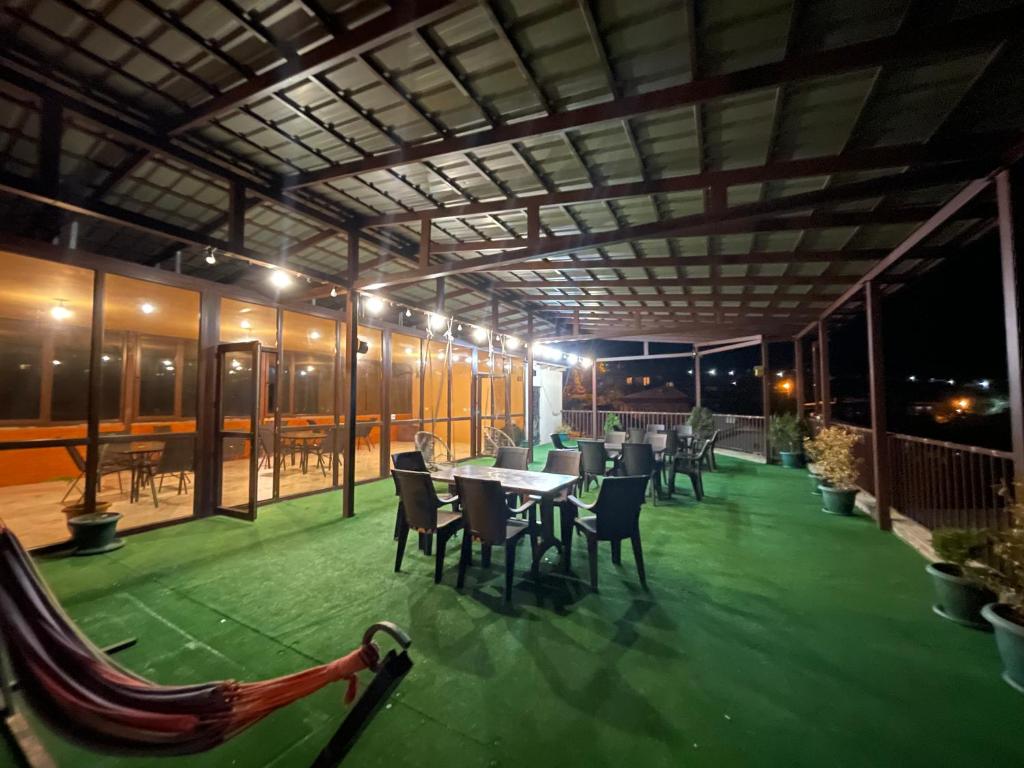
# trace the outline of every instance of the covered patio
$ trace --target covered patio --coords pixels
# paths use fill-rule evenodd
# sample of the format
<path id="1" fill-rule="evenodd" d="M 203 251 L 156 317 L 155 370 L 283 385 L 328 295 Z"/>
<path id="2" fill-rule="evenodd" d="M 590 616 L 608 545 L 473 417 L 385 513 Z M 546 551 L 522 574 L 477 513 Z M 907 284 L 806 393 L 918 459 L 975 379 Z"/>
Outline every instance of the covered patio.
<path id="1" fill-rule="evenodd" d="M 1024 217 L 1023 3 L 631 0 L 440 0 L 344 2 L 333 0 L 15 0 L 0 7 L 0 546 L 20 539 L 69 614 L 98 647 L 134 638 L 117 662 L 156 683 L 266 679 L 333 662 L 376 620 L 394 621 L 413 638 L 414 669 L 381 705 L 349 759 L 354 765 L 525 764 L 861 765 L 1024 765 L 1024 743 L 1014 736 L 1024 700 L 1002 681 L 991 637 L 935 618 L 923 565 L 940 527 L 1001 536 L 1014 525 L 1011 490 L 1024 472 L 1021 235 Z M 998 329 L 986 328 L 985 404 L 1003 431 L 990 444 L 912 434 L 892 423 L 907 377 L 891 322 L 908 290 L 955 267 L 985 275 L 995 294 L 956 296 L 941 309 L 969 326 L 981 303 L 999 308 Z M 228 743 L 167 765 L 308 766 L 343 720 L 340 686 L 307 696 L 228 740 L 243 720 L 227 687 L 212 720 Z M 856 515 L 826 517 L 804 474 L 774 465 L 788 450 L 770 432 L 781 414 L 813 434 L 838 425 L 856 436 L 856 474 L 837 490 L 857 496 Z M 32 714 L 7 666 L 26 659 L 4 648 L 0 706 L 10 758 L 46 765 L 147 765 L 156 757 L 77 748 Z M 960 393 L 911 406 L 937 423 L 983 407 Z M 25 627 L 9 618 L 38 604 L 5 598 L 5 639 Z M 68 632 L 91 662 L 102 688 L 110 659 Z M 504 590 L 504 562 L 520 540 L 528 545 Z M 860 365 L 864 388 L 851 396 L 846 375 Z M 627 521 L 598 531 L 601 515 Z M 24 716 L 35 737 L 9 725 Z M 100 521 L 107 538 L 86 541 Z"/>

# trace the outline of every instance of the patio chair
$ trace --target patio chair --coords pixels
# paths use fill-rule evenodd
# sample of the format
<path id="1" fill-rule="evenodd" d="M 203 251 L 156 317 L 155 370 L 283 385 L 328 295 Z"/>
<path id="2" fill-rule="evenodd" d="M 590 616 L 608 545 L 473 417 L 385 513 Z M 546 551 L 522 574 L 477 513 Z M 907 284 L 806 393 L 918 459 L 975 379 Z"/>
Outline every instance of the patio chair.
<path id="1" fill-rule="evenodd" d="M 717 471 L 717 462 L 715 454 L 715 451 L 721 430 L 717 428 L 713 433 L 709 441 L 709 447 L 704 460 L 708 469 L 711 471 Z"/>
<path id="2" fill-rule="evenodd" d="M 628 429 L 628 436 L 626 442 L 633 443 L 641 443 L 644 441 L 645 429 L 641 427 L 632 427 Z"/>
<path id="3" fill-rule="evenodd" d="M 680 451 L 679 438 L 675 430 L 664 433 L 665 438 L 664 449 L 661 456 L 661 466 L 663 478 L 667 483 L 667 476 L 668 468 L 672 463 L 676 454 Z"/>
<path id="4" fill-rule="evenodd" d="M 440 507 L 458 504 L 458 496 L 441 498 L 437 494 L 428 472 L 393 469 L 392 474 L 399 493 L 401 514 L 394 572 L 400 572 L 409 530 L 415 530 L 424 537 L 436 537 L 436 548 L 434 582 L 439 583 L 442 577 L 447 541 L 462 528 L 462 515 L 457 511 L 442 512 Z"/>
<path id="5" fill-rule="evenodd" d="M 701 501 L 704 496 L 702 469 L 707 460 L 707 455 L 710 450 L 711 440 L 706 440 L 696 452 L 691 451 L 678 453 L 670 466 L 668 483 L 670 495 L 675 493 L 675 474 L 684 474 L 690 478 L 696 500 Z"/>
<path id="6" fill-rule="evenodd" d="M 194 465 L 194 440 L 190 437 L 166 440 L 158 459 L 146 467 L 155 508 L 159 506 L 158 493 L 162 488 L 163 479 L 169 475 L 178 477 L 178 495 L 186 493 L 190 482 L 189 475 L 193 473 Z"/>
<path id="7" fill-rule="evenodd" d="M 496 455 L 501 447 L 515 447 L 515 442 L 508 434 L 492 426 L 483 426 L 483 451 L 484 455 Z"/>
<path id="8" fill-rule="evenodd" d="M 393 469 L 418 472 L 427 472 L 428 468 L 421 452 L 419 450 L 393 453 L 391 457 Z M 395 489 L 395 495 L 398 499 L 394 531 L 394 540 L 398 540 L 404 510 L 397 478 L 393 478 Z"/>
<path id="9" fill-rule="evenodd" d="M 524 448 L 509 446 L 502 446 L 498 448 L 494 466 L 496 468 L 520 470 L 524 471 L 528 470 L 528 449 Z"/>
<path id="10" fill-rule="evenodd" d="M 361 439 L 366 446 L 368 451 L 372 452 L 375 447 L 372 440 L 372 430 L 375 426 L 371 423 L 357 423 L 355 429 L 356 445 Z"/>
<path id="11" fill-rule="evenodd" d="M 582 456 L 579 450 L 571 449 L 549 450 L 542 472 L 555 474 L 579 476 Z M 576 493 L 576 484 L 560 492 L 553 500 L 554 505 L 559 508 L 561 528 L 561 542 L 567 542 L 571 535 L 572 524 L 575 517 L 575 506 L 569 502 L 569 496 Z M 570 552 L 567 546 L 564 550 L 567 568 Z M 541 497 L 530 497 L 539 502 Z"/>
<path id="12" fill-rule="evenodd" d="M 104 443 L 99 446 L 99 478 L 100 482 L 98 490 L 102 490 L 102 478 L 107 475 L 116 474 L 118 479 L 119 491 L 123 495 L 123 484 L 120 471 L 131 471 L 131 466 L 125 457 L 110 452 L 111 444 Z M 86 462 L 76 446 L 64 446 L 78 473 L 69 485 L 60 501 L 62 505 L 84 479 L 86 470 Z"/>
<path id="13" fill-rule="evenodd" d="M 662 433 L 666 432 L 666 424 L 658 423 L 647 424 L 646 431 L 650 433 Z"/>
<path id="14" fill-rule="evenodd" d="M 556 433 L 551 433 L 550 438 L 555 450 L 565 450 L 569 449 L 574 450 L 579 446 L 569 445 L 567 441 L 569 437 L 564 433 Z"/>
<path id="15" fill-rule="evenodd" d="M 265 468 L 270 469 L 273 467 L 272 458 L 276 456 L 276 463 L 283 469 L 289 453 L 286 448 L 286 442 L 283 435 L 281 441 L 281 450 L 275 455 L 275 431 L 273 425 L 259 425 L 257 434 L 259 446 L 260 456 L 257 468 Z"/>
<path id="16" fill-rule="evenodd" d="M 674 431 L 680 437 L 689 437 L 693 435 L 693 429 L 691 425 L 687 424 L 681 424 L 677 425 Z"/>
<path id="17" fill-rule="evenodd" d="M 625 443 L 622 448 L 622 458 L 618 474 L 622 476 L 646 476 L 651 483 L 650 485 L 652 502 L 656 505 L 661 490 L 660 475 L 660 464 L 656 459 L 651 443 Z"/>
<path id="18" fill-rule="evenodd" d="M 517 547 L 527 533 L 531 539 L 531 557 L 536 548 L 536 534 L 532 532 L 530 523 L 520 518 L 536 503 L 532 498 L 517 508 L 508 507 L 503 487 L 499 481 L 455 476 L 465 530 L 460 556 L 457 587 L 461 589 L 464 584 L 466 571 L 472 557 L 472 540 L 481 541 L 481 565 L 486 568 L 490 567 L 491 550 L 492 546 L 503 546 L 505 551 L 505 584 L 504 599 L 507 604 L 511 601 L 511 596 Z M 537 564 L 534 560 L 532 569 L 535 580 L 537 576 Z"/>
<path id="19" fill-rule="evenodd" d="M 422 455 L 427 467 L 435 467 L 439 460 L 438 456 L 444 456 L 440 461 L 444 463 L 452 463 L 452 456 L 451 451 L 447 444 L 439 437 L 430 432 L 420 431 L 414 435 L 414 446 Z"/>
<path id="20" fill-rule="evenodd" d="M 604 478 L 607 474 L 607 465 L 608 457 L 603 440 L 581 440 L 579 442 L 581 457 L 581 468 L 580 472 L 582 480 L 584 493 L 589 489 L 592 481 L 599 477 Z"/>
<path id="21" fill-rule="evenodd" d="M 591 586 L 594 591 L 598 591 L 598 541 L 607 541 L 611 542 L 612 562 L 617 565 L 621 564 L 621 543 L 625 538 L 631 541 L 637 569 L 641 584 L 646 587 L 646 578 L 639 527 L 639 515 L 644 501 L 648 479 L 644 476 L 609 477 L 602 485 L 596 501 L 588 505 L 573 495 L 568 501 L 578 510 L 594 514 L 576 518 L 570 530 L 570 536 L 566 550 L 571 550 L 571 533 L 577 529 L 584 535 L 587 545 Z"/>

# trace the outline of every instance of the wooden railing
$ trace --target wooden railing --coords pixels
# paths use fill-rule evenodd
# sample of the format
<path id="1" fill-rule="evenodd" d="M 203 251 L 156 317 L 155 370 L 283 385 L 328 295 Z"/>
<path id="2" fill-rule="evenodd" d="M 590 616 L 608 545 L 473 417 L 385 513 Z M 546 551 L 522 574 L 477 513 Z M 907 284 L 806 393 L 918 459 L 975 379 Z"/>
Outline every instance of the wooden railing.
<path id="1" fill-rule="evenodd" d="M 761 456 L 765 456 L 765 431 L 764 418 L 760 416 L 737 415 L 727 414 L 714 414 L 715 425 L 719 432 L 717 447 Z"/>

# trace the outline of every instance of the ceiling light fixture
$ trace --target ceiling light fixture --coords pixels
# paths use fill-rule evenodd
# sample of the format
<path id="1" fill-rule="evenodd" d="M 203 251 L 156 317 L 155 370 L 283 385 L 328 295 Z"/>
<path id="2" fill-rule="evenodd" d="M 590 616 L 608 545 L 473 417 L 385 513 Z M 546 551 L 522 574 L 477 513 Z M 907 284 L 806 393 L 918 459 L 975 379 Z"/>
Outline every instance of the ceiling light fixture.
<path id="1" fill-rule="evenodd" d="M 58 321 L 62 321 L 71 317 L 72 313 L 64 304 L 64 300 L 58 299 L 56 305 L 49 310 L 52 318 Z"/>
<path id="2" fill-rule="evenodd" d="M 519 348 L 521 342 L 518 338 L 510 336 L 506 338 L 506 346 L 508 349 L 513 351 Z"/>
<path id="3" fill-rule="evenodd" d="M 270 281 L 276 288 L 281 289 L 287 288 L 291 284 L 292 280 L 291 276 L 287 273 L 279 269 L 271 269 Z"/>
<path id="4" fill-rule="evenodd" d="M 381 313 L 384 308 L 384 301 L 379 297 L 371 294 L 366 301 L 366 308 L 369 313 L 376 315 Z"/>
<path id="5" fill-rule="evenodd" d="M 153 313 L 157 310 L 155 306 L 148 302 L 144 302 L 140 307 L 140 311 L 144 314 L 148 315 Z"/>
<path id="6" fill-rule="evenodd" d="M 487 329 L 477 326 L 479 327 L 474 328 L 472 336 L 474 340 L 478 343 L 482 343 L 487 340 L 488 335 L 489 331 Z"/>

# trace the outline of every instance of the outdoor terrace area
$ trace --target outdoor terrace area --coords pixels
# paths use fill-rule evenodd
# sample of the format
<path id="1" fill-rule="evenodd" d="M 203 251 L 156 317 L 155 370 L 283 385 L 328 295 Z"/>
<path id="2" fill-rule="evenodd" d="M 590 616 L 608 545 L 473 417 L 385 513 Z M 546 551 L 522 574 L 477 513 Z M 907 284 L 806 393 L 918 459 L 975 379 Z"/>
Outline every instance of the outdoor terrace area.
<path id="1" fill-rule="evenodd" d="M 616 568 L 603 552 L 601 593 L 586 585 L 586 550 L 577 536 L 573 574 L 565 575 L 549 562 L 542 566 L 540 598 L 528 576 L 517 577 L 512 608 L 502 607 L 500 560 L 490 572 L 473 569 L 462 592 L 456 590 L 453 558 L 440 585 L 432 585 L 432 558 L 408 554 L 401 574 L 392 573 L 395 490 L 390 480 L 359 486 L 357 517 L 338 520 L 334 493 L 280 503 L 251 524 L 220 517 L 134 536 L 129 546 L 107 556 L 101 569 L 90 559 L 41 559 L 42 572 L 77 623 L 100 645 L 138 636 L 139 644 L 117 656 L 122 663 L 162 682 L 269 677 L 333 658 L 355 640 L 369 622 L 386 617 L 414 629 L 415 668 L 350 756 L 350 765 L 514 765 L 559 763 L 572 765 L 735 766 L 1015 765 L 1024 761 L 1024 744 L 1012 734 L 1024 711 L 1021 697 L 998 679 L 999 663 L 989 637 L 935 618 L 923 558 L 894 537 L 880 536 L 869 518 L 823 516 L 802 472 L 723 457 L 719 471 L 708 474 L 703 504 L 683 494 L 641 512 L 649 590 L 640 589 L 629 553 Z M 169 766 L 284 766 L 308 764 L 342 716 L 341 689 L 330 689 L 275 715 L 221 748 L 200 757 L 162 761 Z M 86 754 L 42 731 L 61 765 L 130 766 L 149 762 Z"/>

